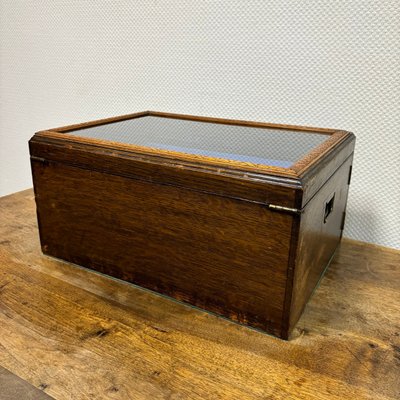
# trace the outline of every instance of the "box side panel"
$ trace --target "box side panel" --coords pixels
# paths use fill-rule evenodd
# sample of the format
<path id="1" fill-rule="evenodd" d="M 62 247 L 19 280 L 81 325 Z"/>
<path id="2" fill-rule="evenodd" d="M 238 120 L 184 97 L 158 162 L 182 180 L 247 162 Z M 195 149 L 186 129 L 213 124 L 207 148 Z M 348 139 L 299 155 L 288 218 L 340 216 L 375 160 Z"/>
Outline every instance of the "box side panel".
<path id="1" fill-rule="evenodd" d="M 301 315 L 307 302 L 312 294 L 330 261 L 340 241 L 342 233 L 346 206 L 353 154 L 342 164 L 313 198 L 309 202 L 301 215 L 297 243 L 297 250 L 294 259 L 294 271 L 290 315 L 286 315 L 286 325 L 288 329 L 287 336 L 294 327 Z"/>
<path id="2" fill-rule="evenodd" d="M 348 132 L 345 140 L 331 150 L 310 168 L 305 171 L 301 176 L 302 185 L 304 194 L 302 200 L 301 208 L 305 207 L 307 204 L 326 183 L 330 178 L 348 158 L 354 152 L 355 142 L 355 137 L 353 133 Z"/>
<path id="3" fill-rule="evenodd" d="M 280 335 L 286 282 L 290 239 L 293 215 L 270 211 L 264 205 L 184 189 L 179 187 L 158 184 L 84 169 L 54 162 L 44 161 L 34 158 L 32 164 L 42 248 L 44 253 L 117 277 L 222 315 L 236 321 Z"/>

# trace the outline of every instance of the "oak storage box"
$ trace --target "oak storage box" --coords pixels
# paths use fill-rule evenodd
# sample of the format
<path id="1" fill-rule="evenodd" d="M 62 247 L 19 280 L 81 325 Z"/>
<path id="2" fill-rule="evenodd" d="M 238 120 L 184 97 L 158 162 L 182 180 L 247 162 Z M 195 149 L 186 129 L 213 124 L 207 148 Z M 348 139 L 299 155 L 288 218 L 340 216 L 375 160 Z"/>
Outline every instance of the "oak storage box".
<path id="1" fill-rule="evenodd" d="M 337 130 L 279 125 L 151 112 L 145 112 L 39 132 L 30 141 L 30 153 L 42 251 L 46 254 L 134 283 L 283 338 L 288 338 L 340 241 L 343 228 L 355 139 L 352 133 Z"/>

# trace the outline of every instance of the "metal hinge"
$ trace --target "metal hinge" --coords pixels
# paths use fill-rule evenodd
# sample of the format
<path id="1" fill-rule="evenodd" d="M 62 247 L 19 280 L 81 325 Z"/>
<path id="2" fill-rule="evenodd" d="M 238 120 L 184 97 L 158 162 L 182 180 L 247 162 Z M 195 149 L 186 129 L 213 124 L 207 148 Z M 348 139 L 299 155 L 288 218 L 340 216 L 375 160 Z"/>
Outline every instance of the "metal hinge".
<path id="1" fill-rule="evenodd" d="M 33 160 L 40 161 L 38 162 L 43 162 L 43 163 L 47 161 L 46 159 L 40 157 L 34 156 L 29 157 Z"/>
<path id="2" fill-rule="evenodd" d="M 30 156 L 31 160 L 40 162 L 41 163 L 45 166 L 48 166 L 50 163 L 50 161 L 44 158 L 34 156 Z"/>
<path id="3" fill-rule="evenodd" d="M 295 208 L 293 208 L 280 206 L 272 204 L 267 204 L 267 207 L 270 209 L 277 211 L 290 213 L 301 214 L 302 212 L 303 211 Z"/>

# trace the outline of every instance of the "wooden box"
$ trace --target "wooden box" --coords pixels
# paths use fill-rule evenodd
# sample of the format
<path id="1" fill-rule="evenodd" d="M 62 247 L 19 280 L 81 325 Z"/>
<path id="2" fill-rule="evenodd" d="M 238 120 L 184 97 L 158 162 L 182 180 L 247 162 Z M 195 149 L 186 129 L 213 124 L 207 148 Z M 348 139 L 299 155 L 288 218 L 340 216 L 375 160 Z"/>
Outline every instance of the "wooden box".
<path id="1" fill-rule="evenodd" d="M 125 280 L 280 337 L 287 339 L 339 244 L 343 228 L 355 139 L 352 133 L 336 130 L 271 124 L 151 112 L 135 114 L 39 132 L 30 140 L 31 161 L 42 250 L 46 254 Z"/>

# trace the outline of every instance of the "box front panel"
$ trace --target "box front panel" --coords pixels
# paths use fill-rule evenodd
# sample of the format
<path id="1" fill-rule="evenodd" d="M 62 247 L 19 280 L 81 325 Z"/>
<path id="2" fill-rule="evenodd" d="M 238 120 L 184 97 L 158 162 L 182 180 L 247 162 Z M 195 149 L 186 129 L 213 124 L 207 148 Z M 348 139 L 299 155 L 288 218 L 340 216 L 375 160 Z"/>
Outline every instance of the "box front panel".
<path id="1" fill-rule="evenodd" d="M 198 192 L 167 185 L 161 185 L 83 169 L 56 163 L 32 159 L 32 164 L 42 247 L 45 253 L 137 284 L 254 327 L 259 328 L 280 336 L 286 283 L 289 249 L 293 216 L 289 214 L 272 212 L 262 205 Z"/>

